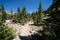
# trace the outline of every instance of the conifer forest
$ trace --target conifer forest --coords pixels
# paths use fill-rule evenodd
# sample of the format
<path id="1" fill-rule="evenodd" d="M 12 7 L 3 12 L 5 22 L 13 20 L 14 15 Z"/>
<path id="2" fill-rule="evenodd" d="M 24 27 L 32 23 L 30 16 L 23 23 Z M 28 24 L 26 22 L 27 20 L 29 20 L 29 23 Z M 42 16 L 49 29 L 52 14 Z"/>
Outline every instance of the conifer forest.
<path id="1" fill-rule="evenodd" d="M 8 6 L 3 5 L 5 4 L 1 4 L 3 0 L 1 0 L 0 5 L 0 40 L 60 40 L 60 13 L 59 15 L 60 11 L 60 0 L 53 0 L 51 1 L 51 5 L 45 10 L 43 8 L 43 1 L 41 0 L 39 1 L 37 10 L 30 13 L 26 10 L 28 9 L 26 8 L 30 7 L 28 4 L 28 7 L 25 6 L 25 5 L 22 7 L 18 6 L 17 8 L 16 12 L 14 12 L 15 8 L 13 11 L 14 6 L 13 8 L 9 8 L 9 12 L 6 11 L 6 6 L 7 8 L 8 10 Z M 32 7 L 36 4 L 32 5 L 32 2 L 29 3 L 33 6 L 31 6 Z M 44 7 L 48 5 L 46 3 Z M 12 0 L 14 1 L 18 1 L 19 0 Z M 25 0 L 26 2 L 30 0 Z M 16 2 L 15 6 L 17 4 L 18 5 L 17 2 Z M 8 4 L 7 2 L 9 1 L 5 2 Z M 32 10 L 31 8 L 30 12 Z M 37 3 L 37 0 L 36 1 Z M 14 2 L 13 3 L 14 5 Z"/>

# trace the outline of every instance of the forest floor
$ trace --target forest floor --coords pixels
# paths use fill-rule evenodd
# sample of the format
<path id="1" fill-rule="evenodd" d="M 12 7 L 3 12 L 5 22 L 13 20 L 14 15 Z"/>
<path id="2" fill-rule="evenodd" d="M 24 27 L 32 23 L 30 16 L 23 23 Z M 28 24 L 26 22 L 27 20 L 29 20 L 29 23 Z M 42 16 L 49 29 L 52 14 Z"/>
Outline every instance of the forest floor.
<path id="1" fill-rule="evenodd" d="M 6 20 L 9 22 L 6 22 L 7 26 L 8 26 L 14 30 L 16 31 L 16 37 L 12 40 L 22 40 L 18 37 L 21 36 L 26 36 L 31 35 L 35 33 L 37 33 L 38 30 L 43 30 L 43 27 L 42 26 L 38 27 L 30 24 L 33 24 L 33 21 L 30 21 L 24 25 L 20 25 L 19 23 L 14 23 L 9 20 Z"/>

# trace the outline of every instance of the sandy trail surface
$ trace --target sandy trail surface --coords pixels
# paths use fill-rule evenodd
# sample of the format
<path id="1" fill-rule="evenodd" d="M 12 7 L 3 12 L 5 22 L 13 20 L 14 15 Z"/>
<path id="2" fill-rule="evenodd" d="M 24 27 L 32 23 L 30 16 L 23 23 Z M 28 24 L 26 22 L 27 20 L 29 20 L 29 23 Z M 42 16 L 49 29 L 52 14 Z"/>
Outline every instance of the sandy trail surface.
<path id="1" fill-rule="evenodd" d="M 8 22 L 5 23 L 11 28 L 16 31 L 16 37 L 12 40 L 22 40 L 18 37 L 21 36 L 26 36 L 31 35 L 35 33 L 36 33 L 37 30 L 43 30 L 43 28 L 42 27 L 38 28 L 40 27 L 29 25 L 34 23 L 31 21 L 25 24 L 26 25 L 20 25 L 19 23 L 15 24 L 17 23 L 12 23 L 11 21 L 7 20 Z"/>

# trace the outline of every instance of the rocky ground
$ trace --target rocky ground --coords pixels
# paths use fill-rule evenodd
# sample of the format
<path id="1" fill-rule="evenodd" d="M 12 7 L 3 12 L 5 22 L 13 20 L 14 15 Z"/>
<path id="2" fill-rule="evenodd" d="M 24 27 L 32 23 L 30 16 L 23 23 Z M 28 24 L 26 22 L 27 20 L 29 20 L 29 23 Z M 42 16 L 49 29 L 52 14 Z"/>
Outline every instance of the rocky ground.
<path id="1" fill-rule="evenodd" d="M 43 30 L 43 27 L 38 27 L 33 25 L 29 25 L 34 23 L 31 21 L 25 24 L 26 25 L 19 25 L 21 24 L 17 23 L 18 24 L 11 22 L 11 20 L 7 20 L 6 24 L 11 28 L 16 31 L 16 37 L 12 40 L 22 40 L 18 37 L 21 36 L 27 36 L 31 35 L 35 33 L 37 33 L 38 30 Z"/>

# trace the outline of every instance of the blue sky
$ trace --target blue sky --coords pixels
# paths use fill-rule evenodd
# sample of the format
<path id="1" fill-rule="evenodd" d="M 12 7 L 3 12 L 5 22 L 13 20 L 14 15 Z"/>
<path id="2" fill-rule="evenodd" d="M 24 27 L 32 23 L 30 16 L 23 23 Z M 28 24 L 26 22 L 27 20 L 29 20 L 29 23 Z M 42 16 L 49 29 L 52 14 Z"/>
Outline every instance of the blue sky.
<path id="1" fill-rule="evenodd" d="M 24 6 L 25 6 L 28 13 L 30 13 L 37 10 L 38 6 L 39 6 L 40 0 L 0 0 L 0 4 L 3 4 L 5 8 L 6 11 L 10 11 L 12 8 L 13 12 L 17 12 L 17 8 L 20 7 L 21 10 Z M 46 9 L 51 5 L 52 1 L 53 0 L 41 0 L 43 9 Z"/>

